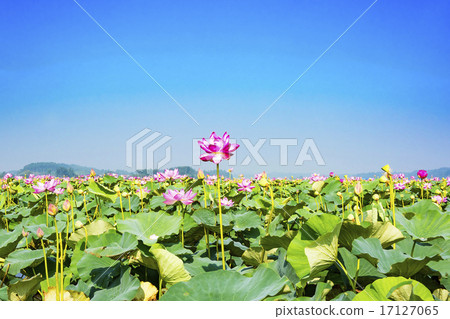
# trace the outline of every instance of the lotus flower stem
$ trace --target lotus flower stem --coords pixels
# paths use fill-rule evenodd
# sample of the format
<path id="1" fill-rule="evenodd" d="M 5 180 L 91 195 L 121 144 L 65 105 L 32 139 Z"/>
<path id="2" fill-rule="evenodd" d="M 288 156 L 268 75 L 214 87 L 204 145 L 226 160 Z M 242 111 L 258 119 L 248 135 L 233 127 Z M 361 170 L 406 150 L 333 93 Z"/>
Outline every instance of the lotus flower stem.
<path id="1" fill-rule="evenodd" d="M 41 245 L 43 250 L 44 258 L 45 273 L 46 275 L 47 287 L 49 288 L 50 286 L 48 272 L 47 258 L 45 248 L 45 247 L 42 237 L 41 239 Z"/>
<path id="2" fill-rule="evenodd" d="M 272 206 L 270 211 L 269 218 L 266 231 L 267 233 L 269 232 L 269 228 L 272 218 L 272 217 L 274 210 L 274 200 L 273 191 L 271 186 L 269 182 L 268 184 L 268 187 L 270 191 L 271 204 Z"/>
<path id="3" fill-rule="evenodd" d="M 71 203 L 71 212 L 72 226 L 73 234 L 75 231 L 75 226 L 74 215 L 74 211 L 73 206 L 74 202 L 73 193 L 70 197 Z"/>
<path id="4" fill-rule="evenodd" d="M 182 246 L 184 249 L 184 223 L 185 209 L 181 208 L 182 212 L 182 217 L 181 232 L 181 236 Z"/>
<path id="5" fill-rule="evenodd" d="M 64 301 L 64 263 L 63 265 L 64 259 L 64 252 L 62 240 L 62 233 L 60 233 L 60 248 L 61 254 L 60 258 L 61 268 L 61 277 L 60 296 L 60 300 L 63 301 Z"/>
<path id="6" fill-rule="evenodd" d="M 84 205 L 86 216 L 88 222 L 90 223 L 90 220 L 89 215 L 87 210 L 86 197 L 84 192 L 83 195 L 83 199 Z"/>
<path id="7" fill-rule="evenodd" d="M 119 192 L 120 205 L 122 217 L 122 220 L 124 220 L 124 212 L 123 208 L 122 197 L 121 192 Z"/>
<path id="8" fill-rule="evenodd" d="M 220 183 L 220 178 L 221 180 L 219 173 L 219 164 L 217 164 L 217 188 L 218 194 L 217 192 L 218 197 L 219 215 L 220 232 L 221 240 L 221 246 L 222 262 L 223 270 L 225 270 L 226 269 L 224 247 L 223 231 L 222 212 L 221 202 Z"/>
<path id="9" fill-rule="evenodd" d="M 204 226 L 205 240 L 208 253 L 208 257 L 210 260 L 211 256 L 210 251 L 209 240 L 209 236 L 208 232 L 206 228 L 206 226 Z"/>
<path id="10" fill-rule="evenodd" d="M 396 226 L 395 213 L 395 196 L 393 186 L 393 181 L 392 176 L 389 172 L 389 180 L 390 198 L 390 207 L 392 211 L 392 216 L 393 224 L 394 228 Z M 396 246 L 394 242 L 393 247 L 394 250 Z"/>
<path id="11" fill-rule="evenodd" d="M 0 288 L 2 287 L 5 281 L 10 268 L 10 264 L 8 263 L 5 273 L 0 284 Z"/>
<path id="12" fill-rule="evenodd" d="M 131 203 L 131 195 L 128 195 L 129 210 L 130 216 L 131 217 L 132 216 Z"/>
<path id="13" fill-rule="evenodd" d="M 46 210 L 46 225 L 48 228 L 49 224 L 49 216 L 48 207 L 48 203 L 47 190 L 45 193 Z"/>
<path id="14" fill-rule="evenodd" d="M 59 234 L 57 225 L 56 218 L 54 218 L 55 229 L 56 235 L 56 266 L 55 275 L 56 285 L 55 283 L 56 291 L 56 301 L 59 301 L 60 297 L 59 292 L 59 283 L 58 278 L 59 278 L 58 274 L 59 268 L 59 256 L 60 252 L 59 247 Z"/>

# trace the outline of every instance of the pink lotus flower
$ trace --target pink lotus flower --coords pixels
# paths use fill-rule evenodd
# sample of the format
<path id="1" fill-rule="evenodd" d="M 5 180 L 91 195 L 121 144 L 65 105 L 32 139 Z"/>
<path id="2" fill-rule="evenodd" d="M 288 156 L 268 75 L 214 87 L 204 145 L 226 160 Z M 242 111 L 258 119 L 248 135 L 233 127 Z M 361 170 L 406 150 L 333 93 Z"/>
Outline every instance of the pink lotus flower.
<path id="1" fill-rule="evenodd" d="M 223 199 L 222 197 L 221 204 L 223 206 L 231 207 L 235 204 L 234 203 L 233 201 L 228 199 L 225 196 Z"/>
<path id="2" fill-rule="evenodd" d="M 237 183 L 238 188 L 239 186 L 238 191 L 252 192 L 252 189 L 256 187 L 251 185 L 251 180 L 247 179 L 245 179 L 240 182 Z"/>
<path id="3" fill-rule="evenodd" d="M 44 236 L 44 232 L 43 231 L 40 227 L 38 228 L 36 233 L 38 238 L 42 238 Z"/>
<path id="4" fill-rule="evenodd" d="M 422 180 L 426 178 L 428 175 L 427 171 L 425 170 L 419 170 L 417 173 L 418 177 L 422 179 Z"/>
<path id="5" fill-rule="evenodd" d="M 432 185 L 431 183 L 424 183 L 423 188 L 424 190 L 428 190 L 431 189 Z"/>
<path id="6" fill-rule="evenodd" d="M 207 185 L 214 185 L 215 181 L 217 180 L 217 176 L 213 175 L 213 176 L 208 175 L 206 182 Z"/>
<path id="7" fill-rule="evenodd" d="M 185 193 L 183 189 L 179 190 L 175 190 L 169 189 L 163 195 L 163 196 L 166 200 L 163 202 L 168 205 L 172 205 L 177 202 L 179 201 L 185 205 L 189 205 L 193 203 L 193 198 L 197 195 L 196 193 L 192 193 L 192 190 L 189 190 L 189 191 Z"/>
<path id="8" fill-rule="evenodd" d="M 4 179 L 6 179 L 6 180 L 13 177 L 14 176 L 10 173 L 8 173 L 4 175 Z"/>
<path id="9" fill-rule="evenodd" d="M 254 178 L 256 179 L 254 180 L 259 180 L 264 176 L 267 174 L 264 172 L 263 172 L 259 174 L 256 174 Z"/>
<path id="10" fill-rule="evenodd" d="M 442 197 L 438 195 L 434 196 L 432 196 L 432 200 L 436 202 L 438 204 L 446 203 L 447 202 L 447 198 L 446 197 Z"/>
<path id="11" fill-rule="evenodd" d="M 398 184 L 394 184 L 394 189 L 397 190 L 401 190 L 405 189 L 405 185 L 402 183 L 396 183 Z"/>
<path id="12" fill-rule="evenodd" d="M 36 183 L 38 184 L 31 187 L 35 190 L 34 193 L 38 194 L 46 191 L 53 192 L 55 192 L 55 189 L 58 184 L 59 184 L 57 180 L 53 179 L 49 181 L 44 183 L 40 182 Z"/>
<path id="13" fill-rule="evenodd" d="M 58 188 L 54 190 L 54 194 L 59 195 L 63 194 L 64 193 L 64 189 L 62 188 Z"/>
<path id="14" fill-rule="evenodd" d="M 181 174 L 180 176 L 178 169 L 170 170 L 166 169 L 164 173 L 161 173 L 161 175 L 164 179 L 165 180 L 176 180 L 181 178 Z"/>
<path id="15" fill-rule="evenodd" d="M 231 144 L 229 141 L 229 136 L 226 131 L 221 139 L 214 131 L 210 137 L 208 142 L 204 137 L 202 141 L 198 141 L 199 147 L 207 153 L 201 155 L 200 158 L 203 161 L 210 161 L 218 165 L 222 160 L 229 160 L 233 153 L 240 145 L 236 144 Z"/>

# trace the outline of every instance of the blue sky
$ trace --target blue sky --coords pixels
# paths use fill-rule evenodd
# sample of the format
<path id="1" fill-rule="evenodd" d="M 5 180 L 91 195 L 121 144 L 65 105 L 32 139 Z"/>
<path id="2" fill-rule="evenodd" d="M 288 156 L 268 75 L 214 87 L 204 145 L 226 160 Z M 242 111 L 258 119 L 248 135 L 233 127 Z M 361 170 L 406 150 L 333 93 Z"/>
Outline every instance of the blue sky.
<path id="1" fill-rule="evenodd" d="M 172 137 L 170 166 L 192 165 L 192 138 L 207 137 L 213 131 L 220 133 L 227 131 L 238 140 L 245 138 L 255 144 L 260 137 L 267 139 L 260 152 L 268 165 L 260 168 L 254 160 L 247 166 L 239 165 L 249 153 L 243 146 L 238 150 L 235 171 L 252 174 L 262 170 L 281 173 L 342 172 L 354 173 L 379 170 L 387 162 L 396 170 L 431 169 L 450 165 L 449 121 L 450 83 L 449 1 L 395 1 L 379 0 L 254 126 L 250 125 L 296 78 L 374 2 L 370 1 L 132 1 L 81 0 L 77 1 L 199 122 L 199 127 L 71 0 L 55 1 L 1 1 L 0 6 L 0 132 L 0 170 L 18 169 L 31 162 L 48 161 L 71 163 L 101 168 L 125 169 L 125 141 L 146 127 Z M 301 167 L 293 165 L 305 138 L 313 138 L 326 164 L 321 167 L 311 160 Z M 300 145 L 288 147 L 288 166 L 279 165 L 279 149 L 269 144 L 270 138 L 296 138 Z M 205 163 L 202 168 L 213 168 L 213 164 Z"/>

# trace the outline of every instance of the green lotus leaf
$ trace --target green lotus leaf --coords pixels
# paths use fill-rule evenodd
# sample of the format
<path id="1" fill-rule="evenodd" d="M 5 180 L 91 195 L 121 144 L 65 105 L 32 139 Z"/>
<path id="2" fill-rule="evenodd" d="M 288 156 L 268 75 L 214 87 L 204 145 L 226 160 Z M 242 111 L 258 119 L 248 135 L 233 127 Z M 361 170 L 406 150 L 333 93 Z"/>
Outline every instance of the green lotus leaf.
<path id="1" fill-rule="evenodd" d="M 150 249 L 150 253 L 156 261 L 157 269 L 159 272 L 161 279 L 163 280 L 167 287 L 169 287 L 179 282 L 187 281 L 192 278 L 186 270 L 185 270 L 183 261 L 180 258 L 166 250 L 155 245 L 155 246 Z"/>
<path id="2" fill-rule="evenodd" d="M 391 301 L 389 300 L 398 301 L 434 301 L 433 297 L 431 293 L 424 285 L 417 281 L 411 279 L 407 279 L 403 277 L 385 277 L 387 278 L 379 279 L 370 284 L 361 292 L 356 295 L 353 299 L 353 301 Z"/>
<path id="3" fill-rule="evenodd" d="M 95 181 L 91 181 L 88 187 L 88 191 L 93 194 L 105 200 L 109 201 L 113 203 L 115 202 L 118 196 L 116 192 Z"/>
<path id="4" fill-rule="evenodd" d="M 138 292 L 140 288 L 140 281 L 135 277 L 130 274 L 131 270 L 129 267 L 121 276 L 120 280 L 120 284 L 107 289 L 100 290 L 94 293 L 92 301 L 130 301 L 134 299 Z"/>
<path id="5" fill-rule="evenodd" d="M 182 217 L 177 215 L 170 215 L 164 212 L 152 212 L 148 213 L 140 213 L 124 220 L 117 220 L 117 229 L 122 233 L 128 232 L 129 233 L 135 235 L 138 240 L 142 240 L 145 244 L 150 245 L 154 244 L 156 240 L 150 239 L 150 236 L 155 235 L 162 238 L 178 233 L 181 226 Z"/>
<path id="6" fill-rule="evenodd" d="M 410 277 L 420 271 L 430 260 L 437 259 L 441 259 L 438 255 L 437 249 L 427 249 L 424 247 L 418 247 L 417 251 L 414 249 L 414 257 L 410 256 L 413 244 L 411 239 L 404 244 L 398 246 L 397 249 L 386 250 L 382 248 L 379 240 L 375 238 L 369 238 L 365 239 L 361 237 L 353 241 L 353 247 L 352 252 L 353 254 L 364 258 L 371 262 L 373 265 L 377 265 L 377 268 L 381 273 L 395 275 L 400 275 Z"/>
<path id="7" fill-rule="evenodd" d="M 450 239 L 450 215 L 440 211 L 439 207 L 430 200 L 422 200 L 416 204 L 403 210 L 406 214 L 398 213 L 396 216 L 397 223 L 401 225 L 408 234 L 412 236 L 413 239 L 418 239 L 424 241 L 429 239 L 441 237 L 445 239 Z"/>
<path id="8" fill-rule="evenodd" d="M 262 220 L 261 219 L 255 212 L 251 211 L 244 211 L 246 212 L 242 212 L 236 213 L 234 215 L 234 225 L 233 229 L 237 231 L 240 231 L 251 228 L 256 228 L 262 224 Z"/>
<path id="9" fill-rule="evenodd" d="M 268 296 L 273 296 L 281 291 L 288 281 L 286 278 L 280 278 L 273 270 L 261 265 L 254 273 L 252 277 L 245 276 L 233 271 L 220 270 L 206 273 L 196 276 L 187 282 L 179 283 L 173 286 L 162 296 L 161 300 L 168 301 L 194 300 L 199 301 L 252 301 L 261 300 Z"/>
<path id="10" fill-rule="evenodd" d="M 404 237 L 400 230 L 395 227 L 389 222 L 378 222 L 373 223 L 371 222 L 365 221 L 359 225 L 352 222 L 344 221 L 339 237 L 339 243 L 351 251 L 353 240 L 359 237 L 368 238 L 375 238 L 379 239 L 383 247 L 384 248 L 388 247 L 397 242 L 403 239 Z"/>
<path id="11" fill-rule="evenodd" d="M 260 243 L 263 248 L 267 250 L 270 250 L 274 248 L 283 248 L 287 250 L 292 240 L 295 236 L 298 233 L 295 231 L 287 231 L 284 235 L 280 236 L 272 236 L 268 235 L 260 239 Z"/>
<path id="12" fill-rule="evenodd" d="M 17 227 L 14 231 L 10 232 L 9 232 L 5 229 L 0 229 L 0 257 L 4 258 L 4 257 L 8 256 L 8 254 L 15 250 L 15 249 L 22 238 L 21 230 Z"/>
<path id="13" fill-rule="evenodd" d="M 298 234 L 294 238 L 288 248 L 287 255 L 287 259 L 294 269 L 298 277 L 302 279 L 307 276 L 313 276 L 335 263 L 338 252 L 338 238 L 341 225 L 340 219 L 336 216 L 328 214 L 314 216 L 305 223 Z"/>
<path id="14" fill-rule="evenodd" d="M 111 257 L 118 256 L 122 256 L 126 253 L 131 251 L 137 248 L 138 242 L 135 236 L 129 233 L 119 234 L 115 230 L 111 230 L 107 232 L 97 236 L 92 236 L 88 241 L 88 248 L 86 252 L 102 256 Z"/>
<path id="15" fill-rule="evenodd" d="M 37 292 L 40 287 L 40 282 L 44 279 L 41 274 L 36 275 L 36 276 L 16 282 L 8 287 L 7 292 L 8 296 L 8 300 L 13 301 L 29 301 L 33 295 L 37 293 Z"/>
<path id="16" fill-rule="evenodd" d="M 42 250 L 37 250 L 21 249 L 13 252 L 9 254 L 5 261 L 5 268 L 9 263 L 10 265 L 9 273 L 15 275 L 19 273 L 23 269 L 29 266 L 34 267 L 40 264 L 44 259 L 44 255 Z M 51 252 L 49 248 L 46 251 L 47 256 Z"/>
<path id="17" fill-rule="evenodd" d="M 361 258 L 360 260 L 359 271 L 357 268 L 357 264 L 358 258 L 349 251 L 344 247 L 339 248 L 339 253 L 343 261 L 343 263 L 348 273 L 351 278 L 355 278 L 357 271 L 358 273 L 358 278 L 365 277 L 382 278 L 386 276 L 379 271 L 378 271 L 376 267 L 371 264 L 367 259 Z"/>
<path id="18" fill-rule="evenodd" d="M 76 265 L 79 276 L 82 280 L 86 282 L 91 282 L 93 286 L 105 288 L 111 284 L 112 279 L 120 274 L 121 269 L 121 265 L 119 261 L 106 257 L 97 257 L 85 252 L 81 258 Z"/>
<path id="19" fill-rule="evenodd" d="M 86 232 L 88 236 L 88 242 L 90 236 L 99 235 L 104 233 L 114 228 L 111 224 L 101 219 L 98 219 L 87 225 L 82 228 L 78 229 L 76 232 L 71 234 L 69 238 L 68 244 L 72 247 L 74 247 L 78 241 L 84 238 L 86 238 Z"/>

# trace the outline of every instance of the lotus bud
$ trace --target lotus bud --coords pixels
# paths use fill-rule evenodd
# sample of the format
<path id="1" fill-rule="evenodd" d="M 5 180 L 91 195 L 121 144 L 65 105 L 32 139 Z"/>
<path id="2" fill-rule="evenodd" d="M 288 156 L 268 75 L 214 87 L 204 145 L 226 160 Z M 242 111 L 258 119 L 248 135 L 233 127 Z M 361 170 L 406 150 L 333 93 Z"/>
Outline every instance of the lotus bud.
<path id="1" fill-rule="evenodd" d="M 22 236 L 24 237 L 28 237 L 29 233 L 30 232 L 26 232 L 23 228 L 22 230 Z"/>
<path id="2" fill-rule="evenodd" d="M 268 183 L 267 179 L 264 177 L 259 180 L 259 184 L 264 187 L 268 185 Z"/>
<path id="3" fill-rule="evenodd" d="M 77 191 L 79 195 L 82 195 L 83 194 L 83 190 L 80 189 Z"/>
<path id="4" fill-rule="evenodd" d="M 39 227 L 37 230 L 37 234 L 36 232 L 38 238 L 42 238 L 44 235 L 44 234 L 43 230 Z"/>
<path id="5" fill-rule="evenodd" d="M 75 222 L 75 228 L 78 229 L 82 228 L 84 226 L 82 222 L 78 220 Z"/>
<path id="6" fill-rule="evenodd" d="M 319 196 L 320 193 L 317 191 L 315 191 L 314 194 L 314 196 Z"/>
<path id="7" fill-rule="evenodd" d="M 129 194 L 126 192 L 122 192 L 122 197 L 127 198 Z"/>
<path id="8" fill-rule="evenodd" d="M 358 181 L 355 186 L 354 189 L 355 194 L 359 195 L 363 192 L 363 188 L 361 182 Z"/>
<path id="9" fill-rule="evenodd" d="M 55 205 L 51 203 L 50 205 L 49 203 L 48 210 L 49 215 L 54 216 L 56 215 L 58 211 L 58 207 Z"/>
<path id="10" fill-rule="evenodd" d="M 358 201 L 358 197 L 357 196 L 353 196 L 352 199 L 353 201 L 357 202 Z"/>
<path id="11" fill-rule="evenodd" d="M 349 214 L 347 217 L 348 220 L 353 221 L 355 220 L 355 218 L 353 214 Z"/>
<path id="12" fill-rule="evenodd" d="M 435 193 L 437 194 L 441 194 L 441 191 L 438 189 L 436 189 Z"/>
<path id="13" fill-rule="evenodd" d="M 384 175 L 382 176 L 381 176 L 379 180 L 381 183 L 385 183 L 389 181 L 388 180 L 386 176 Z"/>
<path id="14" fill-rule="evenodd" d="M 93 169 L 91 169 L 90 173 L 90 177 L 95 177 L 96 175 L 95 170 Z"/>
<path id="15" fill-rule="evenodd" d="M 69 182 L 67 182 L 67 192 L 70 194 L 72 194 L 74 190 L 74 189 L 71 183 Z"/>
<path id="16" fill-rule="evenodd" d="M 341 192 L 337 192 L 337 196 L 342 199 L 342 193 Z"/>
<path id="17" fill-rule="evenodd" d="M 200 169 L 199 169 L 197 174 L 197 178 L 200 179 L 204 179 L 205 177 L 204 172 Z"/>
<path id="18" fill-rule="evenodd" d="M 373 200 L 378 201 L 379 201 L 380 197 L 379 194 L 375 194 L 372 196 Z"/>
<path id="19" fill-rule="evenodd" d="M 63 210 L 67 212 L 71 209 L 71 204 L 69 200 L 67 199 L 66 199 L 63 204 Z"/>
<path id="20" fill-rule="evenodd" d="M 391 169 L 389 165 L 386 165 L 381 168 L 381 169 L 387 173 L 387 174 L 391 174 Z"/>
<path id="21" fill-rule="evenodd" d="M 117 184 L 114 188 L 114 190 L 119 196 L 120 192 L 120 189 L 118 185 Z"/>
<path id="22" fill-rule="evenodd" d="M 411 200 L 414 200 L 416 198 L 414 197 L 416 196 L 412 195 L 410 196 Z"/>
<path id="23" fill-rule="evenodd" d="M 312 190 L 317 191 L 315 192 L 320 192 L 323 188 L 325 184 L 325 182 L 323 181 L 317 181 L 312 184 Z"/>

